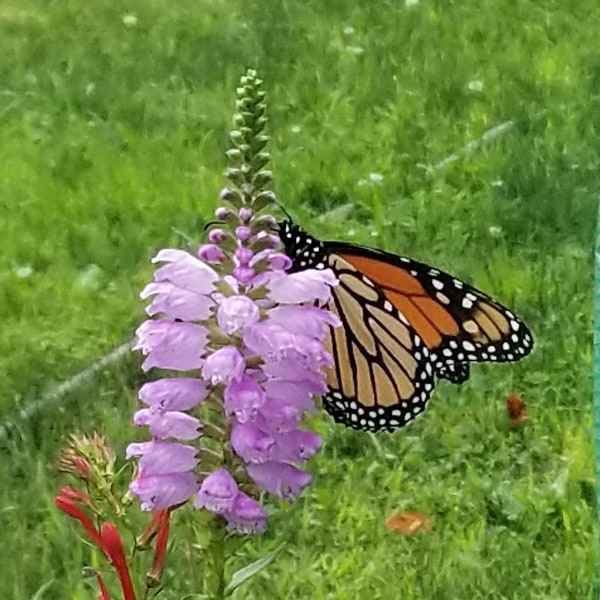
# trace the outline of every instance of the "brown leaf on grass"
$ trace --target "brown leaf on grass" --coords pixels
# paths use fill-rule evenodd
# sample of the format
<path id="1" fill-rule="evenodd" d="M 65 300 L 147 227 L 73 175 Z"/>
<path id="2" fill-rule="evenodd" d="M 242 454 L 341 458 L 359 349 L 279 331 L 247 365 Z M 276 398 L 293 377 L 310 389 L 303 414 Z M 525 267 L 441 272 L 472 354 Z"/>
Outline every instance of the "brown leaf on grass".
<path id="1" fill-rule="evenodd" d="M 426 515 L 413 511 L 406 511 L 404 512 L 393 515 L 386 520 L 385 526 L 392 531 L 408 536 L 413 536 L 418 530 L 430 531 L 433 529 L 433 525 Z"/>
<path id="2" fill-rule="evenodd" d="M 511 394 L 507 399 L 507 408 L 509 420 L 509 426 L 511 429 L 515 429 L 531 419 L 527 414 L 526 410 L 526 406 L 523 400 L 518 395 Z"/>

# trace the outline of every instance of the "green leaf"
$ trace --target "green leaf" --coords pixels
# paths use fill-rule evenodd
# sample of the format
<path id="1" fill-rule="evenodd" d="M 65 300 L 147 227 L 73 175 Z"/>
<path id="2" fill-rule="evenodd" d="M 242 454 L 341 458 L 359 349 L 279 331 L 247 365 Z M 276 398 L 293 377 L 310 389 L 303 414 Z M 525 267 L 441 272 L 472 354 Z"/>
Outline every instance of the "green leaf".
<path id="1" fill-rule="evenodd" d="M 284 544 L 283 544 L 264 557 L 239 570 L 234 573 L 230 582 L 225 589 L 226 596 L 228 596 L 245 581 L 262 570 L 273 561 L 282 549 Z"/>
<path id="2" fill-rule="evenodd" d="M 40 587 L 36 592 L 32 598 L 32 600 L 40 600 L 45 596 L 45 592 L 53 585 L 54 581 L 55 580 L 50 580 Z"/>

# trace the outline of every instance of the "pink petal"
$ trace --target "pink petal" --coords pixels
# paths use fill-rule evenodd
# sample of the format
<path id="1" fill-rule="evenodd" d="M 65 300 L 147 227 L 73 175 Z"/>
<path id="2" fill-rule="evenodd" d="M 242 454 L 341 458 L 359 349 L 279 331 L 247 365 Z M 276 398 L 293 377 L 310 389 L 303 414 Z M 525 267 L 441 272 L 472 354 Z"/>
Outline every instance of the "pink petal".
<path id="1" fill-rule="evenodd" d="M 292 274 L 276 271 L 271 274 L 268 284 L 270 299 L 279 304 L 297 304 L 318 301 L 322 304 L 327 304 L 331 299 L 331 287 L 337 284 L 337 279 L 330 269 L 319 270 L 315 269 L 309 269 Z"/>
<path id="2" fill-rule="evenodd" d="M 194 378 L 179 377 L 181 378 L 164 378 L 144 384 L 140 389 L 138 395 L 141 401 L 154 408 L 158 408 L 165 411 L 170 410 L 188 410 L 198 405 L 207 397 L 208 391 L 203 380 Z"/>
<path id="3" fill-rule="evenodd" d="M 214 284 L 219 278 L 218 274 L 208 265 L 190 254 L 182 250 L 172 249 L 163 249 L 153 258 L 152 262 L 166 262 L 170 264 L 160 268 L 155 272 L 155 281 L 169 281 L 178 287 L 192 291 L 197 293 L 206 295 L 210 293 L 214 290 Z"/>
<path id="4" fill-rule="evenodd" d="M 167 281 L 163 282 L 156 282 L 148 284 L 140 294 L 141 298 L 145 299 L 155 294 L 155 296 L 152 302 L 145 310 L 150 316 L 162 313 L 168 317 L 181 319 L 186 321 L 203 320 L 208 319 L 211 315 L 214 304 L 210 297 L 205 295 L 181 288 Z"/>
<path id="5" fill-rule="evenodd" d="M 236 482 L 229 472 L 225 468 L 221 468 L 206 477 L 201 486 L 195 501 L 195 507 L 199 509 L 205 508 L 218 514 L 222 514 L 232 509 L 235 499 L 238 494 L 238 486 Z"/>
<path id="6" fill-rule="evenodd" d="M 129 487 L 132 493 L 139 497 L 141 501 L 141 508 L 145 511 L 151 511 L 169 508 L 186 501 L 195 493 L 198 488 L 196 474 L 187 472 L 189 473 L 182 473 L 159 475 L 144 477 L 139 476 L 133 480 Z"/>
<path id="7" fill-rule="evenodd" d="M 139 471 L 142 476 L 155 475 L 161 475 L 169 473 L 178 473 L 190 471 L 196 467 L 198 461 L 196 457 L 198 452 L 195 448 L 182 444 L 174 442 L 151 441 L 149 442 L 135 443 L 129 444 L 126 450 L 126 457 L 140 456 L 139 463 Z"/>
<path id="8" fill-rule="evenodd" d="M 258 485 L 270 493 L 289 500 L 295 500 L 299 493 L 313 480 L 311 475 L 291 465 L 277 462 L 259 463 L 247 465 L 247 472 Z"/>
<path id="9" fill-rule="evenodd" d="M 143 354 L 148 356 L 142 367 L 145 371 L 153 367 L 184 371 L 199 368 L 202 364 L 202 356 L 206 353 L 207 331 L 203 326 L 190 323 L 164 320 L 150 320 L 143 323 L 136 331 L 137 343 L 134 349 L 141 349 Z"/>
<path id="10" fill-rule="evenodd" d="M 148 426 L 152 436 L 161 440 L 169 438 L 176 438 L 182 440 L 190 440 L 198 438 L 201 434 L 202 423 L 196 418 L 183 412 L 175 411 L 158 412 L 151 409 L 140 409 L 134 415 L 134 423 L 139 426 Z"/>

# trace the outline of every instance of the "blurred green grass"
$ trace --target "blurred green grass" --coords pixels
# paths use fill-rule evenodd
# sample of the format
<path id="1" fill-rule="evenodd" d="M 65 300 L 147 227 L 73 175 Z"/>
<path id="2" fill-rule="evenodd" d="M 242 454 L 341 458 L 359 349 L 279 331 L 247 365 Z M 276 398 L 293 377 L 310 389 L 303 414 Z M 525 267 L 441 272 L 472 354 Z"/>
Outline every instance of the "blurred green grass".
<path id="1" fill-rule="evenodd" d="M 375 438 L 333 426 L 323 414 L 314 423 L 325 438 L 325 452 L 314 462 L 315 484 L 297 505 L 284 512 L 273 505 L 269 533 L 251 543 L 250 554 L 259 557 L 286 539 L 286 549 L 272 566 L 235 596 L 241 598 L 433 598 L 437 599 L 596 598 L 597 590 L 591 413 L 591 331 L 592 243 L 599 186 L 598 151 L 600 56 L 596 43 L 600 10 L 595 0 L 574 0 L 568 4 L 527 0 L 422 0 L 414 6 L 388 0 L 363 3 L 274 0 L 258 2 L 187 0 L 94 4 L 73 0 L 3 0 L 0 13 L 0 421 L 131 337 L 143 313 L 137 294 L 151 273 L 148 260 L 160 246 L 185 244 L 178 231 L 198 236 L 217 202 L 237 79 L 247 66 L 259 68 L 269 92 L 273 162 L 279 199 L 298 221 L 320 237 L 349 239 L 408 254 L 462 276 L 514 307 L 532 327 L 538 350 L 521 365 L 475 368 L 471 381 L 460 389 L 441 383 L 426 417 L 404 432 Z M 118 445 L 139 434 L 130 424 L 138 362 L 134 359 L 101 375 L 20 428 L 0 448 L 0 586 L 3 598 L 25 600 L 50 583 L 42 598 L 90 599 L 95 593 L 80 579 L 80 568 L 91 561 L 89 547 L 76 541 L 75 530 L 52 507 L 51 498 L 59 485 L 54 469 L 58 450 L 71 430 L 105 429 Z M 419 509 L 434 521 L 434 533 L 403 540 L 386 531 L 382 523 L 392 510 Z M 440 171 L 430 167 L 507 119 L 517 123 L 509 133 Z M 503 401 L 513 391 L 525 397 L 534 423 L 521 433 L 508 432 Z M 189 590 L 177 576 L 179 564 L 187 567 L 193 587 L 194 560 L 184 543 L 174 549 L 168 573 L 175 588 L 164 598 L 179 598 Z M 352 202 L 350 219 L 321 219 L 323 213 Z"/>

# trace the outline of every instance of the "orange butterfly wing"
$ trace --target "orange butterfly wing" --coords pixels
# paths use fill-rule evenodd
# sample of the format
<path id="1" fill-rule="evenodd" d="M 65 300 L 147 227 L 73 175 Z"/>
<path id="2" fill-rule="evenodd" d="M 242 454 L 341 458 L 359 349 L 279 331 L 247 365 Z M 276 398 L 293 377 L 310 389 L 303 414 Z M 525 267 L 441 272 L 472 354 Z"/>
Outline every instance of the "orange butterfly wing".
<path id="1" fill-rule="evenodd" d="M 325 243 L 326 250 L 337 254 L 380 287 L 386 297 L 408 321 L 431 351 L 431 358 L 438 376 L 459 383 L 468 378 L 468 363 L 481 361 L 508 362 L 519 360 L 531 352 L 533 339 L 527 327 L 509 310 L 485 294 L 453 276 L 413 260 L 369 248 L 345 244 Z"/>

